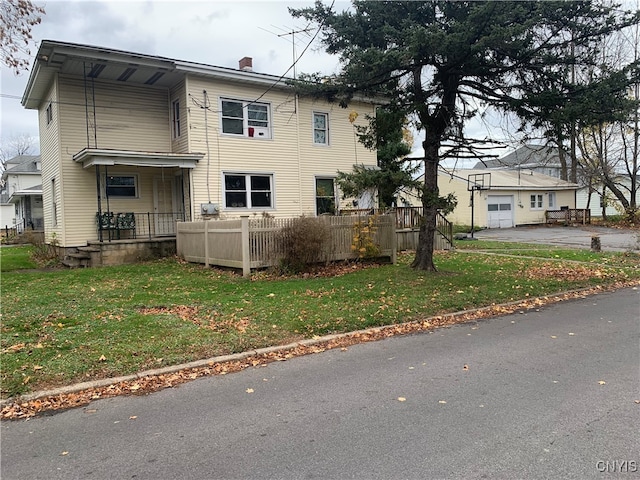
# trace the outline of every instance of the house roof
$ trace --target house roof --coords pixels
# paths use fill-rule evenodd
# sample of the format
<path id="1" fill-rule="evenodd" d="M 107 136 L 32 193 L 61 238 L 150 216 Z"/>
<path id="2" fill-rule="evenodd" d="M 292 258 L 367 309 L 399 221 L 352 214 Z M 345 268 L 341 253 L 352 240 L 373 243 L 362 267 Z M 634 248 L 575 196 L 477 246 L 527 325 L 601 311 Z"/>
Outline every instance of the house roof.
<path id="1" fill-rule="evenodd" d="M 245 83 L 280 89 L 291 89 L 290 85 L 280 81 L 283 77 L 250 71 L 211 65 L 101 47 L 48 40 L 42 40 L 21 102 L 26 109 L 37 109 L 45 95 L 54 76 L 59 73 L 119 82 L 130 84 L 170 87 L 178 83 L 188 74 L 231 81 L 235 83 Z"/>
<path id="2" fill-rule="evenodd" d="M 490 184 L 490 190 L 574 190 L 579 188 L 578 184 L 569 182 L 550 176 L 530 171 L 524 172 L 520 170 L 507 170 L 509 169 L 487 171 L 487 169 L 468 169 L 464 170 L 457 170 L 449 172 L 443 171 L 439 173 L 439 177 L 448 177 L 458 181 L 467 183 L 471 176 L 471 182 L 476 179 L 480 182 L 479 175 L 490 175 L 490 179 L 484 178 L 485 184 Z"/>
<path id="3" fill-rule="evenodd" d="M 557 147 L 551 147 L 542 145 L 526 144 L 500 158 L 476 162 L 473 168 L 477 169 L 514 168 L 530 168 L 542 166 L 549 166 L 560 167 L 558 150 Z"/>
<path id="4" fill-rule="evenodd" d="M 2 179 L 6 179 L 11 174 L 26 174 L 28 175 L 41 174 L 41 171 L 39 163 L 41 159 L 40 155 L 18 155 L 6 161 L 5 165 L 5 169 L 2 173 Z"/>

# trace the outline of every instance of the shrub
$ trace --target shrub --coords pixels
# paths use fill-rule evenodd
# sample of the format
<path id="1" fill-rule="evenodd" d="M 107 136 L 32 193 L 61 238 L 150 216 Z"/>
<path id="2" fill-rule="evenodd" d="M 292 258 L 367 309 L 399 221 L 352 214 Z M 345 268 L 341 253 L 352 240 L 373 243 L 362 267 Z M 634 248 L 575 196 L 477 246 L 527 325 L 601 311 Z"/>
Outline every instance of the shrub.
<path id="1" fill-rule="evenodd" d="M 50 267 L 59 263 L 58 249 L 59 243 L 54 233 L 49 244 L 45 243 L 44 238 L 40 236 L 33 235 L 29 242 L 34 246 L 31 252 L 31 257 L 33 261 L 41 267 Z"/>
<path id="2" fill-rule="evenodd" d="M 298 273 L 305 271 L 310 265 L 327 260 L 327 251 L 331 238 L 329 225 L 321 218 L 303 217 L 293 219 L 279 232 L 276 250 L 274 254 L 277 258 L 279 268 L 285 272 Z"/>
<path id="3" fill-rule="evenodd" d="M 377 258 L 380 254 L 380 246 L 374 242 L 374 236 L 377 230 L 375 223 L 377 216 L 370 216 L 367 220 L 355 222 L 353 229 L 354 233 L 351 248 L 357 254 L 360 259 L 367 258 Z"/>

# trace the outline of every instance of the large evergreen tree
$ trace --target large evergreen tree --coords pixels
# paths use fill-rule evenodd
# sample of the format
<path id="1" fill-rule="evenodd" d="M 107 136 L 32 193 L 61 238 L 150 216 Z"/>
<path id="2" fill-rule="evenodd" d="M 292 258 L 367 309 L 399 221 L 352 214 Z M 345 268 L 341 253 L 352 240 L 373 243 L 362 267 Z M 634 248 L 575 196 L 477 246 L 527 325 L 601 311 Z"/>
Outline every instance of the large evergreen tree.
<path id="1" fill-rule="evenodd" d="M 369 119 L 368 126 L 357 126 L 359 141 L 369 149 L 376 150 L 378 169 L 373 169 L 360 165 L 355 165 L 352 172 L 339 172 L 337 179 L 341 192 L 347 197 L 358 197 L 368 191 L 377 191 L 379 204 L 383 208 L 392 206 L 400 190 L 415 186 L 414 174 L 417 170 L 416 166 L 408 163 L 404 159 L 411 151 L 412 139 L 406 138 L 410 136 L 406 124 L 406 117 L 403 112 L 399 112 L 384 108 L 378 108 L 375 117 Z"/>
<path id="2" fill-rule="evenodd" d="M 420 230 L 419 242 L 413 267 L 434 272 L 433 253 L 437 210 L 447 202 L 439 194 L 437 176 L 442 148 L 460 140 L 465 121 L 473 117 L 480 106 L 489 104 L 497 109 L 512 110 L 517 107 L 521 113 L 535 114 L 537 86 L 564 78 L 567 66 L 589 60 L 589 47 L 602 36 L 637 20 L 613 8 L 603 6 L 594 1 L 393 1 L 353 0 L 351 9 L 339 13 L 318 1 L 313 8 L 291 9 L 292 15 L 315 22 L 323 32 L 322 41 L 328 53 L 340 55 L 342 73 L 321 83 L 316 93 L 346 105 L 355 94 L 387 97 L 392 108 L 416 119 L 417 128 L 424 133 L 424 183 L 420 191 L 426 219 Z M 576 53 L 567 55 L 572 44 Z M 312 74 L 306 80 L 318 80 Z"/>

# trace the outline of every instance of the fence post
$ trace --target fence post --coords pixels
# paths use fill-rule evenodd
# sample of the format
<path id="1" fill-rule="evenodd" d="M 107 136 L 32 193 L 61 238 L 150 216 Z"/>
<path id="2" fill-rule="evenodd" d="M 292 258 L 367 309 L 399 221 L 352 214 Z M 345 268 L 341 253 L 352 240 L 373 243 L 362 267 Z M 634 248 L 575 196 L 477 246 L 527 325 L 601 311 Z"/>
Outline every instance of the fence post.
<path id="1" fill-rule="evenodd" d="M 209 267 L 209 249 L 208 228 L 208 221 L 206 218 L 204 221 L 203 219 L 204 233 L 204 249 L 205 263 L 205 267 Z"/>
<path id="2" fill-rule="evenodd" d="M 241 215 L 241 237 L 242 253 L 243 275 L 244 278 L 250 277 L 250 252 L 249 229 L 249 215 Z"/>
<path id="3" fill-rule="evenodd" d="M 395 219 L 389 215 L 388 217 L 389 223 L 389 228 L 391 235 L 391 247 L 392 251 L 391 260 L 392 264 L 397 264 L 397 233 L 396 228 Z"/>

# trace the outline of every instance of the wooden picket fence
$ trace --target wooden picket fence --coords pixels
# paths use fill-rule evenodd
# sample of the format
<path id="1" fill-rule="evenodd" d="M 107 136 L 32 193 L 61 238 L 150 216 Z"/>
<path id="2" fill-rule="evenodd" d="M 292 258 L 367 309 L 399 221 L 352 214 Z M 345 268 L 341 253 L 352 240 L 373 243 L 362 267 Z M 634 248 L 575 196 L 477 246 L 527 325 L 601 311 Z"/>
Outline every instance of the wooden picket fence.
<path id="1" fill-rule="evenodd" d="M 242 269 L 244 276 L 249 276 L 251 269 L 261 268 L 276 265 L 279 259 L 272 253 L 279 250 L 277 242 L 281 241 L 278 233 L 295 218 L 252 218 L 243 215 L 240 219 L 187 222 L 178 222 L 176 240 L 177 254 L 189 262 L 200 263 Z M 380 257 L 388 257 L 395 264 L 397 247 L 396 243 L 395 220 L 390 215 L 355 216 L 324 216 L 319 218 L 328 224 L 331 234 L 331 241 L 325 258 L 330 261 L 358 258 L 358 253 L 352 250 L 354 231 L 357 222 L 373 222 L 373 241 L 378 247 Z"/>

